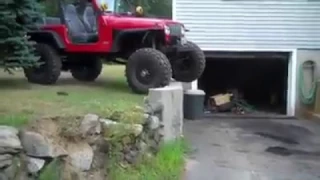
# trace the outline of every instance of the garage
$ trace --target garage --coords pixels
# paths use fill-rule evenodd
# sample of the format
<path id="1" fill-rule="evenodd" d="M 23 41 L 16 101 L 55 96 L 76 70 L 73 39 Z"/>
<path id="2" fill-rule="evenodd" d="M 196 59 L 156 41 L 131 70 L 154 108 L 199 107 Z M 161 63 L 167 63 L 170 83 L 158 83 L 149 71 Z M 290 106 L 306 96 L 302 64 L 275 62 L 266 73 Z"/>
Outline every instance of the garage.
<path id="1" fill-rule="evenodd" d="M 289 72 L 291 68 L 290 64 L 290 53 L 248 53 L 244 54 L 216 53 L 207 56 L 206 68 L 202 76 L 198 81 L 198 88 L 206 92 L 205 102 L 204 102 L 206 113 L 212 114 L 251 115 L 261 115 L 266 116 L 273 115 L 286 115 L 291 114 L 287 111 L 290 107 L 288 97 L 292 97 L 292 92 L 289 85 L 292 78 Z"/>
<path id="2" fill-rule="evenodd" d="M 201 88 L 207 93 L 205 104 L 207 114 L 231 114 L 230 105 L 222 108 L 218 111 L 207 106 L 211 96 L 223 94 L 215 98 L 225 102 L 228 98 L 227 93 L 238 95 L 248 109 L 252 109 L 252 114 L 269 114 L 289 117 L 298 115 L 304 105 L 300 103 L 299 91 L 297 82 L 299 74 L 299 66 L 304 61 L 317 59 L 320 46 L 319 26 L 320 12 L 320 1 L 300 1 L 283 0 L 279 1 L 269 0 L 247 0 L 235 1 L 223 0 L 219 1 L 205 0 L 194 1 L 188 0 L 173 0 L 172 19 L 183 23 L 188 30 L 186 34 L 187 39 L 195 43 L 207 54 L 207 67 L 202 77 L 190 86 L 194 89 Z"/>

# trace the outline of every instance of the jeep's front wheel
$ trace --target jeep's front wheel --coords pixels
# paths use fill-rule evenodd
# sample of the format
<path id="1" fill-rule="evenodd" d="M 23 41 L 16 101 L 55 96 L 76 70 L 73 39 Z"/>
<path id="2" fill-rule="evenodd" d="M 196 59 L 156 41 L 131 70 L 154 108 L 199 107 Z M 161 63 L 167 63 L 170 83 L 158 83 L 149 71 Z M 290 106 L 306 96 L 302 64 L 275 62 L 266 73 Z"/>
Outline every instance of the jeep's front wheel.
<path id="1" fill-rule="evenodd" d="M 203 52 L 199 47 L 199 46 L 192 42 L 188 41 L 186 45 L 185 45 L 190 51 L 185 53 L 185 54 L 177 59 L 172 61 L 173 74 L 173 78 L 178 81 L 185 82 L 190 82 L 195 80 L 199 78 L 202 74 L 205 68 L 205 56 Z"/>
<path id="2" fill-rule="evenodd" d="M 161 52 L 155 49 L 149 48 L 143 48 L 134 52 L 129 58 L 127 63 L 125 72 L 128 84 L 131 89 L 136 93 L 143 94 L 148 92 L 149 88 L 154 88 L 161 87 L 165 86 L 169 84 L 172 76 L 172 71 L 170 63 L 167 57 Z"/>
<path id="3" fill-rule="evenodd" d="M 60 75 L 62 65 L 60 57 L 56 50 L 52 47 L 50 45 L 44 44 L 38 43 L 40 44 L 36 44 L 36 52 L 40 57 L 40 66 L 31 68 L 25 68 L 24 71 L 25 76 L 28 80 L 29 82 L 34 83 L 46 85 L 53 84 L 57 81 Z"/>
<path id="4" fill-rule="evenodd" d="M 82 57 L 78 57 L 78 59 L 79 63 L 72 65 L 70 68 L 71 73 L 73 77 L 74 78 L 80 81 L 86 82 L 90 82 L 95 80 L 100 74 L 102 71 L 103 65 L 102 60 L 97 57 L 91 56 L 84 56 Z"/>

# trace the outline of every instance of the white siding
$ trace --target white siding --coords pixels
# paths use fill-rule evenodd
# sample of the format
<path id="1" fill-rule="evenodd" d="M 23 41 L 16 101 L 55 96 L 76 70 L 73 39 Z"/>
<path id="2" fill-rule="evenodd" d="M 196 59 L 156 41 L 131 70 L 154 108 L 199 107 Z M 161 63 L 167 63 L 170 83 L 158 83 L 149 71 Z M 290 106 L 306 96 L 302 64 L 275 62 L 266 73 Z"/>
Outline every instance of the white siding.
<path id="1" fill-rule="evenodd" d="M 187 33 L 187 37 L 198 44 L 203 49 L 209 50 L 220 49 L 292 49 L 301 48 L 320 49 L 320 0 L 275 0 L 273 1 L 265 0 L 178 0 L 173 0 L 173 19 L 177 20 L 185 24 L 190 31 Z"/>

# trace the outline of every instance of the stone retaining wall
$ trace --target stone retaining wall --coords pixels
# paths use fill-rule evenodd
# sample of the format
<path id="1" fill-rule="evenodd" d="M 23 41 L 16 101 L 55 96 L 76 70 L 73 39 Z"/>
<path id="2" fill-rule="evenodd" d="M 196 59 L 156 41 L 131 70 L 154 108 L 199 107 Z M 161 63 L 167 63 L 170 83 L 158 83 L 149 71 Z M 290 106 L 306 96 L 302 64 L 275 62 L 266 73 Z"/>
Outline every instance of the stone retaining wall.
<path id="1" fill-rule="evenodd" d="M 37 179 L 50 163 L 58 159 L 62 164 L 63 172 L 60 173 L 61 179 L 67 179 L 71 176 L 76 176 L 76 179 L 86 179 L 105 180 L 105 172 L 107 163 L 110 153 L 111 144 L 119 144 L 117 151 L 119 155 L 121 163 L 126 164 L 135 164 L 142 155 L 146 155 L 151 156 L 157 152 L 162 137 L 159 133 L 160 125 L 158 117 L 145 114 L 145 123 L 141 124 L 125 124 L 106 119 L 101 118 L 94 114 L 89 114 L 82 118 L 69 119 L 71 121 L 78 121 L 78 129 L 69 127 L 70 129 L 60 125 L 65 125 L 60 121 L 68 121 L 69 118 L 54 118 L 37 120 L 30 126 L 19 130 L 15 128 L 6 126 L 0 126 L 0 180 L 27 179 Z"/>

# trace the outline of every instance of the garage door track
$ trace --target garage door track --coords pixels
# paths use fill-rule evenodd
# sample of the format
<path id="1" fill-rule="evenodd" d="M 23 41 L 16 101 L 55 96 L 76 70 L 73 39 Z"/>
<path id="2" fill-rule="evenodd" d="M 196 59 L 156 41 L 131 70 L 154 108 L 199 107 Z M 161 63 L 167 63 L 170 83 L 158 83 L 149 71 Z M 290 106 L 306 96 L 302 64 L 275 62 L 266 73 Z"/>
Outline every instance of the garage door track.
<path id="1" fill-rule="evenodd" d="M 185 122 L 184 130 L 185 136 L 192 146 L 192 152 L 190 152 L 186 169 L 186 175 L 185 180 L 316 180 L 320 179 L 320 124 L 311 121 L 295 120 L 259 120 L 237 119 L 204 119 L 206 120 L 188 121 Z"/>

